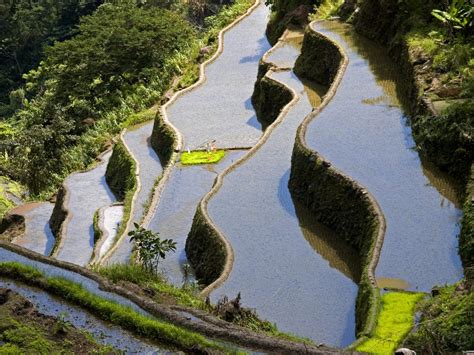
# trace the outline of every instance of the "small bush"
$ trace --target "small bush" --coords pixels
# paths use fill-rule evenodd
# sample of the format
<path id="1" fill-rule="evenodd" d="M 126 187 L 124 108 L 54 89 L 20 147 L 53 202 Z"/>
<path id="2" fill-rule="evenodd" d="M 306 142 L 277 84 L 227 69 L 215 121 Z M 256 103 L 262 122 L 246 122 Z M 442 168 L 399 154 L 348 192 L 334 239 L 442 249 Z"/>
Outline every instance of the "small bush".
<path id="1" fill-rule="evenodd" d="M 418 308 L 423 313 L 417 331 L 409 336 L 405 344 L 418 352 L 416 353 L 434 353 L 439 354 L 474 349 L 474 293 L 470 292 L 462 291 L 462 282 L 458 284 L 441 288 L 438 296 L 430 298 L 422 302 Z"/>

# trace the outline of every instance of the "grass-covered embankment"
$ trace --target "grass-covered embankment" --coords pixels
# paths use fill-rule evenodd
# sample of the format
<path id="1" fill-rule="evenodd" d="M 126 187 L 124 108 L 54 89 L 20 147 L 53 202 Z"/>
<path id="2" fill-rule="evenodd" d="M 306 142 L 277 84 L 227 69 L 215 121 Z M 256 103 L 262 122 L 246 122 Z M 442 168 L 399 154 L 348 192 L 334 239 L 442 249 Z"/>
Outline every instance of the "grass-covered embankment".
<path id="1" fill-rule="evenodd" d="M 375 330 L 372 336 L 361 344 L 357 346 L 356 350 L 361 352 L 387 354 L 394 353 L 402 341 L 413 327 L 415 319 L 415 309 L 416 305 L 425 295 L 421 293 L 395 292 L 388 292 L 383 295 L 381 299 L 382 303 L 381 310 L 378 316 Z"/>
<path id="2" fill-rule="evenodd" d="M 33 268 L 19 263 L 8 262 L 6 263 L 0 263 L 0 275 L 17 280 L 42 289 L 47 292 L 55 295 L 67 301 L 86 309 L 102 320 L 115 324 L 136 334 L 155 341 L 167 346 L 182 350 L 195 351 L 199 349 L 209 349 L 224 350 L 222 347 L 198 334 L 159 320 L 150 318 L 140 314 L 134 311 L 130 308 L 99 297 L 89 292 L 80 285 L 65 279 L 53 277 L 47 277 L 37 270 Z"/>
<path id="3" fill-rule="evenodd" d="M 417 310 L 422 314 L 416 331 L 410 334 L 404 344 L 419 353 L 433 353 L 437 354 L 452 353 L 462 350 L 466 351 L 474 348 L 474 293 L 468 289 L 466 282 L 460 282 L 456 284 L 439 288 L 436 294 L 421 302 Z"/>
<path id="4" fill-rule="evenodd" d="M 130 283 L 139 286 L 139 290 L 145 295 L 152 298 L 155 302 L 163 304 L 188 307 L 203 311 L 222 319 L 228 322 L 255 332 L 267 334 L 267 335 L 298 342 L 306 342 L 310 345 L 311 341 L 294 336 L 286 333 L 280 332 L 275 324 L 265 320 L 261 320 L 253 310 L 244 308 L 239 305 L 235 308 L 232 300 L 223 305 L 214 305 L 205 301 L 202 297 L 199 296 L 200 289 L 195 283 L 186 283 L 181 287 L 177 287 L 168 283 L 158 274 L 153 274 L 145 270 L 139 265 L 135 265 L 115 264 L 115 265 L 96 267 L 95 270 L 100 274 L 116 284 L 125 283 Z"/>

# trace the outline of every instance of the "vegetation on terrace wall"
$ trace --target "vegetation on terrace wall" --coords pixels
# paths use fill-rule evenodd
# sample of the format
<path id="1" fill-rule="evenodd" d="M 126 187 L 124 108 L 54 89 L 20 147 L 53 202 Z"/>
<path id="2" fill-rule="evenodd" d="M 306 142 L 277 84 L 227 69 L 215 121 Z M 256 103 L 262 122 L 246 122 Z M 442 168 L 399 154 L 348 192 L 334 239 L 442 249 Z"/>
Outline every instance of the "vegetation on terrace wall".
<path id="1" fill-rule="evenodd" d="M 255 84 L 252 96 L 252 103 L 256 112 L 257 119 L 261 122 L 263 127 L 265 128 L 272 124 L 277 118 L 280 113 L 282 108 L 292 100 L 292 93 L 283 85 L 276 81 L 265 76 L 266 72 L 270 68 L 268 64 L 260 62 L 259 75 Z"/>
<path id="2" fill-rule="evenodd" d="M 155 119 L 152 133 L 150 142 L 152 147 L 158 155 L 163 166 L 166 166 L 169 162 L 176 147 L 176 135 L 173 129 L 168 125 L 164 122 L 163 118 L 159 112 L 157 112 Z"/>
<path id="3" fill-rule="evenodd" d="M 474 348 L 474 292 L 468 290 L 462 282 L 453 285 L 445 287 L 439 289 L 439 294 L 422 302 L 417 310 L 423 313 L 415 332 L 410 335 L 404 345 L 409 347 L 417 351 L 417 353 L 427 353 L 442 354 L 456 352 L 462 350 L 470 350 Z"/>
<path id="4" fill-rule="evenodd" d="M 321 4 L 321 0 L 266 0 L 266 4 L 270 5 L 272 13 L 267 28 L 266 33 L 270 43 L 275 44 L 283 33 L 286 27 L 291 24 L 300 25 L 307 23 L 308 14 L 312 11 L 315 6 Z"/>
<path id="5" fill-rule="evenodd" d="M 132 190 L 136 187 L 135 170 L 135 162 L 130 155 L 123 142 L 119 141 L 114 147 L 113 152 L 108 163 L 105 175 L 107 183 L 119 200 L 123 200 L 128 191 Z"/>

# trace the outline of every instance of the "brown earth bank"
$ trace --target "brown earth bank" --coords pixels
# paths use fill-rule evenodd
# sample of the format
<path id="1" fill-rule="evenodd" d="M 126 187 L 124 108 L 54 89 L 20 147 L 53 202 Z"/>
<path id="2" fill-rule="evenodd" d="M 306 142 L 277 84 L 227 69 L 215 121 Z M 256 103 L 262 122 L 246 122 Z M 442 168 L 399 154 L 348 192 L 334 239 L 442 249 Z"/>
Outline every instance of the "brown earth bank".
<path id="1" fill-rule="evenodd" d="M 12 214 L 6 216 L 0 223 L 0 241 L 11 242 L 15 238 L 20 236 L 24 234 L 25 230 L 25 219 L 22 215 Z"/>
<path id="2" fill-rule="evenodd" d="M 96 343 L 93 339 L 71 325 L 59 318 L 45 315 L 39 312 L 30 301 L 10 289 L 0 288 L 0 353 L 12 351 L 10 353 L 41 353 L 45 352 L 82 354 L 99 352 L 112 354 L 116 352 L 111 348 L 106 349 L 102 346 Z"/>

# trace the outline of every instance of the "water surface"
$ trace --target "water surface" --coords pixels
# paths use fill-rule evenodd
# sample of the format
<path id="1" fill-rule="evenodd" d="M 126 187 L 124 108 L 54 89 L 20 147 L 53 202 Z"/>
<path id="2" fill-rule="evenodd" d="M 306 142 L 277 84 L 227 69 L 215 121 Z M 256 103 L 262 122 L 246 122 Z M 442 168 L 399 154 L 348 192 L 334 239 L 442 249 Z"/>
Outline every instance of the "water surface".
<path id="1" fill-rule="evenodd" d="M 88 171 L 75 173 L 71 175 L 65 180 L 65 184 L 69 192 L 69 198 L 65 205 L 69 211 L 69 215 L 65 222 L 65 229 L 61 246 L 56 257 L 60 260 L 66 261 L 83 266 L 88 264 L 92 255 L 94 247 L 94 241 L 93 218 L 95 212 L 100 208 L 108 205 L 117 200 L 105 181 L 105 171 L 112 152 L 105 153 L 102 157 L 102 161 L 95 167 Z"/>
<path id="2" fill-rule="evenodd" d="M 217 59 L 205 69 L 206 80 L 204 84 L 182 96 L 172 105 L 168 109 L 168 115 L 170 120 L 183 135 L 185 146 L 195 149 L 209 139 L 215 139 L 219 148 L 246 147 L 253 146 L 261 135 L 261 125 L 257 120 L 251 104 L 251 97 L 260 59 L 270 46 L 265 36 L 265 32 L 269 11 L 267 7 L 262 3 L 253 12 L 224 34 L 224 50 Z"/>
<path id="3" fill-rule="evenodd" d="M 307 132 L 307 139 L 310 146 L 328 159 L 339 169 L 358 181 L 374 195 L 386 217 L 387 229 L 380 259 L 376 272 L 377 278 L 402 280 L 413 290 L 428 291 L 435 285 L 455 282 L 462 277 L 462 269 L 457 250 L 458 221 L 462 212 L 447 198 L 436 189 L 447 184 L 439 182 L 440 177 L 429 173 L 430 169 L 424 168 L 416 151 L 406 117 L 403 112 L 398 94 L 403 82 L 395 65 L 382 49 L 354 33 L 351 26 L 334 22 L 323 22 L 315 25 L 315 29 L 340 43 L 349 57 L 349 65 L 334 98 L 310 125 Z"/>
<path id="4" fill-rule="evenodd" d="M 159 269 L 170 282 L 178 286 L 182 285 L 184 281 L 192 281 L 193 276 L 192 271 L 186 266 L 188 263 L 185 251 L 185 243 L 190 230 L 197 206 L 200 201 L 206 193 L 210 190 L 217 175 L 247 152 L 248 151 L 227 151 L 225 157 L 217 164 L 212 164 L 189 166 L 182 166 L 178 164 L 174 167 L 170 177 L 163 191 L 156 211 L 148 227 L 147 228 L 160 233 L 160 238 L 170 238 L 177 242 L 177 249 L 175 253 L 170 253 L 160 263 Z M 185 280 L 185 275 L 191 279 Z"/>
<path id="5" fill-rule="evenodd" d="M 31 203 L 17 207 L 9 213 L 21 215 L 25 218 L 25 230 L 24 234 L 13 239 L 12 243 L 34 251 L 44 255 L 49 256 L 51 253 L 55 243 L 55 238 L 49 225 L 49 220 L 55 205 L 48 202 L 42 203 Z"/>
<path id="6" fill-rule="evenodd" d="M 240 292 L 244 306 L 255 308 L 261 317 L 276 323 L 279 329 L 331 345 L 342 346 L 350 344 L 355 339 L 355 301 L 357 289 L 358 260 L 350 260 L 355 254 L 345 252 L 351 248 L 332 239 L 341 239 L 329 231 L 322 230 L 302 207 L 295 208 L 288 187 L 292 151 L 297 128 L 307 114 L 313 110 L 313 103 L 318 104 L 326 88 L 315 86 L 305 86 L 292 71 L 272 73 L 271 77 L 295 89 L 300 99 L 271 134 L 268 140 L 249 160 L 226 176 L 222 187 L 210 201 L 208 207 L 210 216 L 232 245 L 235 259 L 230 276 L 225 283 L 210 295 L 214 301 L 225 295 L 234 297 Z M 280 43 L 268 58 L 278 65 L 292 66 L 300 51 L 301 39 L 294 41 L 293 37 L 288 43 Z"/>

